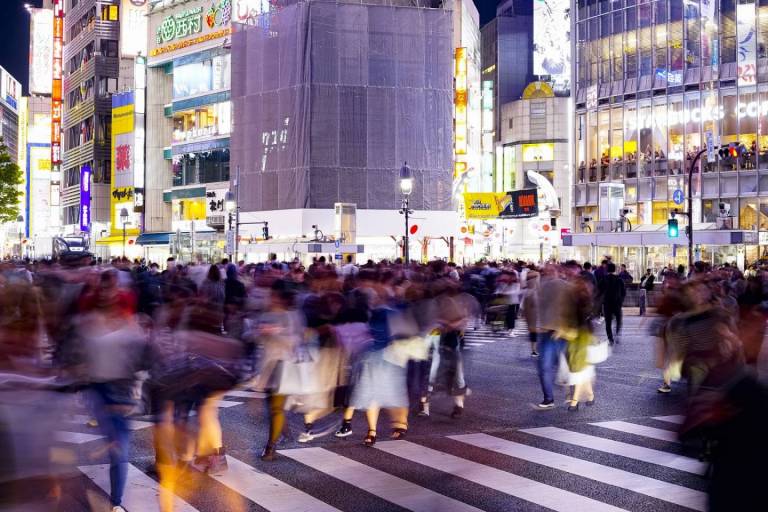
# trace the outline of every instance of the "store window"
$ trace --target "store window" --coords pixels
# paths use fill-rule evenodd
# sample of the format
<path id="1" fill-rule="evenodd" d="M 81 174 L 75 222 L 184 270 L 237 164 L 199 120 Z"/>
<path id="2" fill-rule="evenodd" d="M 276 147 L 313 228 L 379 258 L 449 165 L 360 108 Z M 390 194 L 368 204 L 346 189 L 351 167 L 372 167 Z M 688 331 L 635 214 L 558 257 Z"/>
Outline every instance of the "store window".
<path id="1" fill-rule="evenodd" d="M 230 78 L 230 65 L 231 61 L 230 54 L 216 56 L 207 60 L 175 66 L 173 72 L 173 95 L 175 99 L 202 94 L 213 91 L 229 89 L 231 83 Z"/>
<path id="2" fill-rule="evenodd" d="M 656 34 L 655 41 L 655 70 L 658 71 L 667 69 L 667 26 L 663 24 L 661 25 L 657 25 L 655 29 Z"/>
<path id="3" fill-rule="evenodd" d="M 768 231 L 768 199 L 761 198 L 759 201 L 759 229 L 762 231 Z"/>
<path id="4" fill-rule="evenodd" d="M 179 186 L 227 181 L 229 180 L 229 164 L 230 154 L 229 149 L 216 149 L 218 150 L 204 151 L 174 156 L 173 161 L 173 186 Z"/>
<path id="5" fill-rule="evenodd" d="M 721 48 L 721 63 L 736 62 L 737 52 L 737 28 L 735 4 L 736 0 L 719 0 L 721 16 L 720 30 Z"/>
<path id="6" fill-rule="evenodd" d="M 742 153 L 739 159 L 739 168 L 749 170 L 755 170 L 757 161 L 757 150 L 758 96 L 754 87 L 740 90 L 737 114 L 739 122 L 739 137 L 738 142 L 743 145 L 746 151 Z"/>
<path id="7" fill-rule="evenodd" d="M 588 181 L 592 182 L 597 181 L 599 162 L 599 156 L 597 152 L 597 144 L 598 134 L 597 125 L 598 113 L 593 111 L 587 113 L 588 126 L 587 135 L 587 140 L 588 162 L 587 166 L 588 170 Z"/>
<path id="8" fill-rule="evenodd" d="M 652 176 L 653 170 L 653 126 L 654 122 L 652 112 L 652 108 L 649 101 L 645 100 L 640 103 L 639 108 L 638 126 L 639 130 L 639 151 L 640 175 L 644 177 Z"/>
<path id="9" fill-rule="evenodd" d="M 654 175 L 659 176 L 666 175 L 668 164 L 668 142 L 667 138 L 668 132 L 667 104 L 665 99 L 661 98 L 654 101 L 654 116 L 653 153 Z"/>
<path id="10" fill-rule="evenodd" d="M 193 110 L 175 112 L 173 118 L 174 129 L 173 138 L 173 143 L 183 143 L 196 140 L 230 134 L 231 128 L 231 102 L 224 102 L 211 105 L 199 107 Z"/>
<path id="11" fill-rule="evenodd" d="M 688 67 L 699 67 L 701 64 L 700 58 L 701 54 L 701 36 L 700 23 L 701 17 L 697 11 L 696 6 L 688 4 L 688 8 L 686 12 L 685 20 L 687 32 L 685 54 L 685 62 Z"/>
<path id="12" fill-rule="evenodd" d="M 623 130 L 622 107 L 611 108 L 611 117 L 610 121 L 611 125 L 610 136 L 610 156 L 612 169 L 611 174 L 611 179 L 623 179 L 625 175 L 623 156 Z"/>
<path id="13" fill-rule="evenodd" d="M 759 86 L 758 123 L 758 140 L 757 147 L 759 168 L 763 169 L 768 168 L 768 85 L 762 84 Z M 765 15 L 768 16 L 768 11 Z"/>
<path id="14" fill-rule="evenodd" d="M 624 104 L 624 114 L 623 118 L 624 130 L 624 137 L 623 144 L 626 178 L 637 178 L 638 142 L 638 126 L 637 109 L 636 104 L 632 101 L 626 101 Z"/>
<path id="15" fill-rule="evenodd" d="M 648 76 L 653 75 L 652 48 L 652 33 L 653 29 L 649 27 L 638 30 L 639 36 L 639 58 L 640 76 Z"/>
<path id="16" fill-rule="evenodd" d="M 722 102 L 723 118 L 721 122 L 721 144 L 725 145 L 738 142 L 738 103 L 736 93 L 732 90 L 731 92 L 723 93 L 721 101 Z M 737 165 L 737 160 L 734 156 L 730 156 L 720 159 L 720 171 L 731 171 L 736 169 Z"/>
<path id="17" fill-rule="evenodd" d="M 757 199 L 741 199 L 739 213 L 739 229 L 748 230 L 756 230 L 758 225 L 758 212 Z"/>
<path id="18" fill-rule="evenodd" d="M 603 110 L 598 113 L 598 140 L 600 156 L 599 167 L 599 171 L 600 181 L 606 181 L 608 174 L 608 167 L 610 163 L 609 123 L 609 110 Z"/>
<path id="19" fill-rule="evenodd" d="M 683 98 L 670 99 L 668 113 L 668 135 L 669 139 L 668 142 L 669 150 L 668 155 L 670 174 L 678 174 L 682 173 L 682 164 L 684 157 L 684 136 L 685 120 L 683 106 Z"/>
<path id="20" fill-rule="evenodd" d="M 630 30 L 624 34 L 625 40 L 625 45 L 624 50 L 626 59 L 625 62 L 625 74 L 626 78 L 637 78 L 637 63 L 638 59 L 637 54 L 637 38 L 635 30 Z M 630 9 L 626 10 L 629 14 Z"/>

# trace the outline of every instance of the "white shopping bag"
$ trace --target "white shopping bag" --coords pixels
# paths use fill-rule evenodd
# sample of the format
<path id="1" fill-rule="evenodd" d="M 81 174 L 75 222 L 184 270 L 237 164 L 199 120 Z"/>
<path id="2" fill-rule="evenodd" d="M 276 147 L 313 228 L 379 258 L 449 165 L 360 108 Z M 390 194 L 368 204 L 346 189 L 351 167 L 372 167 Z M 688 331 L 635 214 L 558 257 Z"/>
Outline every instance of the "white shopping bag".
<path id="1" fill-rule="evenodd" d="M 601 341 L 601 342 L 594 344 L 589 345 L 587 348 L 587 362 L 592 365 L 601 363 L 607 360 L 610 354 L 609 342 L 605 341 Z"/>

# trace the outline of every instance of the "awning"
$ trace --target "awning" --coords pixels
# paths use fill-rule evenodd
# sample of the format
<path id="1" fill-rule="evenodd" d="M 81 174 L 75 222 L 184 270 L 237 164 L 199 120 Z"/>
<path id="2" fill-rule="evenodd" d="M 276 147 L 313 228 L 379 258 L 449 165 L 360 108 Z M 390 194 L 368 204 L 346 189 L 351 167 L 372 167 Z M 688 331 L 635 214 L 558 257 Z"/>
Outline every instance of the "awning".
<path id="1" fill-rule="evenodd" d="M 137 239 L 136 243 L 139 245 L 168 245 L 170 242 L 170 237 L 171 233 L 167 232 L 165 233 L 142 233 Z"/>
<path id="2" fill-rule="evenodd" d="M 110 236 L 99 238 L 101 239 L 96 240 L 96 245 L 101 245 L 122 244 L 124 239 L 122 235 L 113 235 L 115 236 Z M 135 235 L 126 235 L 125 239 L 126 245 L 129 240 L 135 239 Z"/>

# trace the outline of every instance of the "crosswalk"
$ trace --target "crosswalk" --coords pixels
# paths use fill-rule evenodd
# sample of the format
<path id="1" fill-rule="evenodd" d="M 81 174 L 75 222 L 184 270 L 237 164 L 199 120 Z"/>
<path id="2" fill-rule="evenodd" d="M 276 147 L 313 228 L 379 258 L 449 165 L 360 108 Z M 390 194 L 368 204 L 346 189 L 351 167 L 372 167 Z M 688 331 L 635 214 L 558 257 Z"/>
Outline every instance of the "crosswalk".
<path id="1" fill-rule="evenodd" d="M 175 511 L 191 512 L 212 510 L 210 497 L 201 500 L 195 493 L 214 492 L 204 483 L 225 488 L 241 498 L 244 511 L 255 507 L 273 512 L 311 511 L 328 512 L 406 509 L 417 512 L 472 512 L 506 510 L 552 510 L 566 512 L 615 512 L 629 510 L 707 510 L 705 464 L 684 454 L 673 429 L 683 420 L 680 416 L 657 416 L 571 425 L 566 427 L 545 426 L 490 433 L 476 433 L 378 442 L 372 450 L 355 443 L 331 442 L 324 445 L 280 450 L 276 462 L 262 463 L 250 450 L 228 455 L 228 470 L 220 475 L 197 475 L 194 493 L 175 497 Z M 157 500 L 162 488 L 136 465 L 130 464 L 124 507 L 130 512 L 159 510 Z M 109 466 L 98 464 L 79 467 L 84 476 L 106 496 L 109 491 Z"/>
<path id="2" fill-rule="evenodd" d="M 516 322 L 515 327 L 510 334 L 506 329 L 499 331 L 494 331 L 490 325 L 480 322 L 476 326 L 468 328 L 464 333 L 465 343 L 468 347 L 479 347 L 500 341 L 513 339 L 518 340 L 528 340 L 528 330 L 525 321 L 519 318 Z"/>

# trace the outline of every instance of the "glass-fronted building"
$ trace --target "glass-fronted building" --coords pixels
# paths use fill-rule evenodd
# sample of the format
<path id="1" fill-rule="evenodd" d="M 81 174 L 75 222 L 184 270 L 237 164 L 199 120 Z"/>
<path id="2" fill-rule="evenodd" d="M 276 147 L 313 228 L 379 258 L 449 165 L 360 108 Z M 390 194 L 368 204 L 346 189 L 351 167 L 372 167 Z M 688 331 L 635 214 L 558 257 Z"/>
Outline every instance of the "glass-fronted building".
<path id="1" fill-rule="evenodd" d="M 755 261 L 763 250 L 755 242 L 768 236 L 768 0 L 576 0 L 572 5 L 575 97 L 574 150 L 574 231 L 596 236 L 574 236 L 574 245 L 602 246 L 598 232 L 611 230 L 609 220 L 622 233 L 611 233 L 613 244 L 595 249 L 640 266 L 656 267 L 670 263 L 687 263 L 687 240 L 682 229 L 679 239 L 666 239 L 666 222 L 673 209 L 687 210 L 687 172 L 709 138 L 715 145 L 732 148 L 728 157 L 719 158 L 705 153 L 693 170 L 692 190 L 695 257 L 713 263 Z M 623 199 L 629 224 L 609 217 L 600 207 L 601 182 L 623 184 Z M 742 240 L 744 244 L 728 244 L 723 234 L 715 235 L 710 230 L 748 232 L 730 240 Z M 641 243 L 636 241 L 638 233 L 659 233 Z"/>

